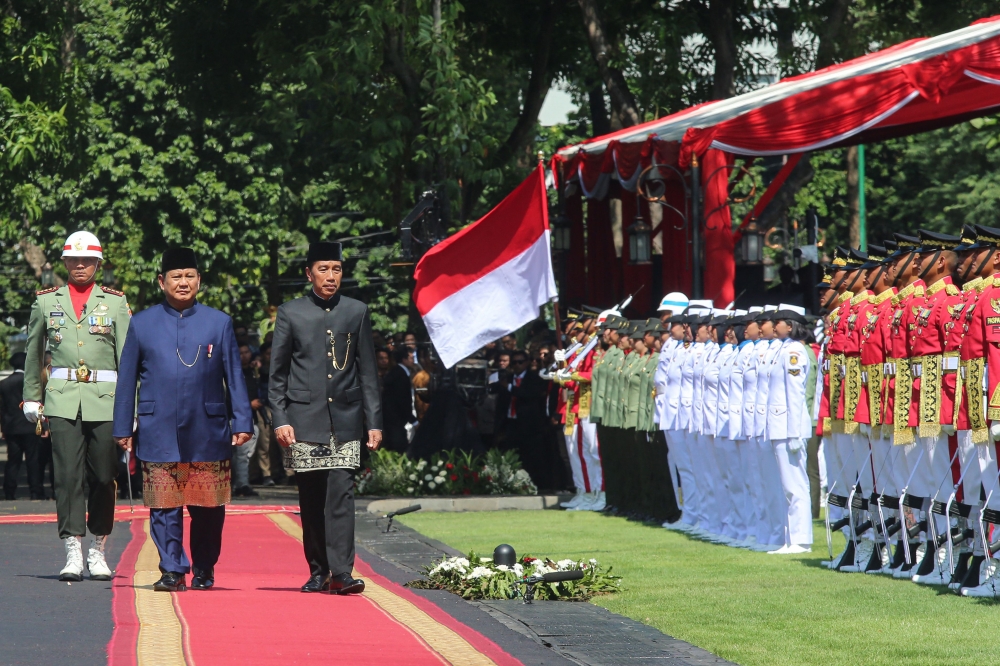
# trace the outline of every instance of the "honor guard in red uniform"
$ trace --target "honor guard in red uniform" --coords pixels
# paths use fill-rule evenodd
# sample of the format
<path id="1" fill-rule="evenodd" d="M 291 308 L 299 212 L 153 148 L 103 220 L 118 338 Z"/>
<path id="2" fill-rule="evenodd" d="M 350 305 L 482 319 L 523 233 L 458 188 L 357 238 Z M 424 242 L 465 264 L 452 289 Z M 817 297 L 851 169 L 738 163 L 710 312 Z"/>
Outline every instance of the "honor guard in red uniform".
<path id="1" fill-rule="evenodd" d="M 994 399 L 1000 377 L 1000 272 L 1000 229 L 976 225 L 977 243 L 985 248 L 972 259 L 974 274 L 983 281 L 975 287 L 978 293 L 972 308 L 963 317 L 969 327 L 962 341 L 963 399 L 959 409 L 959 428 L 967 431 L 967 441 L 960 441 L 960 446 L 972 446 L 978 461 L 967 466 L 966 477 L 970 470 L 979 483 L 964 484 L 966 502 L 975 505 L 969 516 L 974 532 L 972 557 L 963 580 L 959 584 L 955 575 L 950 588 L 960 587 L 962 596 L 983 597 L 1000 597 L 1000 580 L 982 569 L 988 561 L 986 550 L 989 540 L 989 524 L 980 522 L 982 509 L 1000 510 L 1000 494 L 997 481 L 998 474 L 996 440 L 1000 438 L 1000 399 Z M 988 499 L 985 505 L 977 501 L 980 488 Z"/>
<path id="2" fill-rule="evenodd" d="M 962 474 L 962 482 L 957 498 L 966 515 L 962 527 L 972 527 L 973 536 L 956 544 L 954 559 L 955 569 L 947 583 L 952 590 L 966 586 L 975 587 L 979 585 L 979 569 L 984 559 L 981 542 L 977 537 L 979 518 L 979 495 L 982 484 L 982 474 L 978 463 L 977 441 L 985 447 L 989 438 L 982 405 L 983 393 L 982 336 L 974 334 L 972 324 L 982 291 L 992 283 L 992 260 L 996 247 L 993 240 L 974 226 L 966 225 L 963 230 L 961 244 L 957 249 L 960 259 L 956 277 L 962 285 L 962 303 L 956 306 L 952 313 L 952 325 L 946 345 L 947 350 L 959 349 L 959 370 L 957 374 L 955 404 L 953 423 L 958 432 L 956 437 Z M 970 565 L 975 557 L 975 571 L 970 577 Z M 977 360 L 970 371 L 970 359 Z"/>
<path id="3" fill-rule="evenodd" d="M 922 512 L 928 521 L 935 520 L 936 534 L 945 534 L 948 527 L 947 517 L 934 515 L 930 511 L 932 501 L 946 482 L 950 473 L 952 454 L 956 449 L 949 450 L 949 436 L 955 434 L 954 425 L 944 420 L 945 414 L 952 415 L 954 406 L 954 389 L 958 367 L 958 353 L 945 355 L 945 345 L 953 308 L 961 302 L 960 291 L 953 283 L 952 276 L 957 266 L 956 248 L 959 244 L 960 237 L 920 230 L 920 277 L 927 285 L 924 303 L 911 309 L 912 314 L 910 375 L 912 380 L 909 422 L 916 426 L 917 450 L 923 454 L 913 471 L 914 483 L 919 478 L 921 489 L 914 493 L 924 497 Z M 929 539 L 924 556 L 913 575 L 916 582 L 934 571 L 937 546 Z M 950 491 L 950 486 L 944 489 L 946 498 Z"/>
<path id="4" fill-rule="evenodd" d="M 830 339 L 827 349 L 828 358 L 829 388 L 828 415 L 821 412 L 820 417 L 824 424 L 825 445 L 830 492 L 839 498 L 839 504 L 844 504 L 856 482 L 860 462 L 856 461 L 852 433 L 856 431 L 856 424 L 845 428 L 843 402 L 847 373 L 846 355 L 849 345 L 848 340 L 853 298 L 856 290 L 863 290 L 863 272 L 860 268 L 866 260 L 866 256 L 844 248 L 838 248 L 834 263 L 835 268 L 833 288 L 840 294 L 836 301 L 836 308 L 830 319 Z M 855 544 L 849 539 L 848 546 L 843 553 L 832 561 L 833 568 L 854 564 Z M 850 530 L 845 527 L 845 535 L 850 535 Z"/>
<path id="5" fill-rule="evenodd" d="M 885 246 L 870 244 L 868 248 L 869 259 L 862 267 L 866 272 L 864 280 L 866 288 L 871 295 L 858 309 L 854 332 L 860 352 L 861 372 L 860 388 L 853 419 L 860 424 L 858 440 L 867 441 L 871 451 L 871 459 L 867 466 L 863 466 L 860 476 L 861 486 L 865 497 L 869 498 L 869 514 L 872 524 L 876 524 L 877 513 L 874 507 L 879 494 L 897 495 L 891 475 L 894 453 L 888 434 L 883 436 L 881 425 L 884 372 L 886 360 L 886 337 L 884 333 L 891 316 L 892 297 L 896 294 L 890 269 L 892 264 Z M 883 557 L 888 557 L 888 544 L 877 538 L 870 541 L 866 538 L 864 552 L 858 552 L 856 567 L 842 567 L 842 571 L 878 572 L 883 570 Z M 885 509 L 883 517 L 891 517 L 894 513 Z"/>

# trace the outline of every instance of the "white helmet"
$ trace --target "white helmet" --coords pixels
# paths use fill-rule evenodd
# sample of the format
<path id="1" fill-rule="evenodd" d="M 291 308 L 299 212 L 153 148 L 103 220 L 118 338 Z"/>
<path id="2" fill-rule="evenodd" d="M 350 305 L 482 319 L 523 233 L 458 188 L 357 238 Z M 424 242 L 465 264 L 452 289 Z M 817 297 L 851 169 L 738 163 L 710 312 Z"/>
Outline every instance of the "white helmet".
<path id="1" fill-rule="evenodd" d="M 684 294 L 680 292 L 672 292 L 663 297 L 657 310 L 662 311 L 668 310 L 677 313 L 681 312 L 688 307 L 689 301 L 688 297 Z"/>
<path id="2" fill-rule="evenodd" d="M 62 257 L 94 257 L 103 260 L 103 254 L 101 244 L 95 235 L 87 231 L 78 231 L 71 234 L 65 241 L 63 250 Z"/>

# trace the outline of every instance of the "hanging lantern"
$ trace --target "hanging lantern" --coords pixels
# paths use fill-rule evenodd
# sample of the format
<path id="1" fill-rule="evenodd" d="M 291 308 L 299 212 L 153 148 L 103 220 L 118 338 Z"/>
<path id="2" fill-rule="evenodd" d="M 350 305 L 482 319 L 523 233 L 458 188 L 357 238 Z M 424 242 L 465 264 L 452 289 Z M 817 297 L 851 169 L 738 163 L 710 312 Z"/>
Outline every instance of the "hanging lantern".
<path id="1" fill-rule="evenodd" d="M 764 236 L 760 231 L 755 222 L 751 222 L 742 232 L 739 251 L 739 257 L 742 263 L 746 265 L 760 265 L 763 261 Z"/>
<path id="2" fill-rule="evenodd" d="M 637 215 L 633 223 L 627 230 L 629 246 L 629 263 L 634 264 L 643 264 L 651 262 L 651 228 L 644 220 L 640 211 Z"/>
<path id="3" fill-rule="evenodd" d="M 112 286 L 115 281 L 114 271 L 113 266 L 109 263 L 104 263 L 102 273 L 102 281 L 103 285 L 108 286 Z"/>
<path id="4" fill-rule="evenodd" d="M 46 262 L 42 268 L 40 278 L 42 286 L 47 288 L 54 285 L 54 273 L 50 263 Z"/>
<path id="5" fill-rule="evenodd" d="M 562 212 L 551 221 L 550 229 L 552 244 L 552 249 L 556 251 L 569 251 L 571 246 L 571 239 L 570 220 Z"/>

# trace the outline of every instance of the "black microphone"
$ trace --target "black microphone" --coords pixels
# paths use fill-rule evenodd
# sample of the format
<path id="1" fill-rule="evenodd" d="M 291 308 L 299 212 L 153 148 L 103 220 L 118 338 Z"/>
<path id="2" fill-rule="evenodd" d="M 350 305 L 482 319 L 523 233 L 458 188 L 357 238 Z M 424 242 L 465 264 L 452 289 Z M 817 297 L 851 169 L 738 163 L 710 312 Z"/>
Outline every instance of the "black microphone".
<path id="1" fill-rule="evenodd" d="M 549 583 L 578 580 L 583 579 L 585 573 L 581 570 L 572 570 L 568 571 L 557 571 L 543 574 L 543 578 L 544 582 Z"/>
<path id="2" fill-rule="evenodd" d="M 410 513 L 417 511 L 421 509 L 421 504 L 416 504 L 387 514 L 385 518 L 393 518 L 393 517 Z"/>
<path id="3" fill-rule="evenodd" d="M 386 533 L 388 533 L 392 526 L 394 517 L 414 512 L 420 510 L 422 505 L 417 504 L 389 513 L 384 517 L 388 519 L 388 521 L 386 528 Z"/>

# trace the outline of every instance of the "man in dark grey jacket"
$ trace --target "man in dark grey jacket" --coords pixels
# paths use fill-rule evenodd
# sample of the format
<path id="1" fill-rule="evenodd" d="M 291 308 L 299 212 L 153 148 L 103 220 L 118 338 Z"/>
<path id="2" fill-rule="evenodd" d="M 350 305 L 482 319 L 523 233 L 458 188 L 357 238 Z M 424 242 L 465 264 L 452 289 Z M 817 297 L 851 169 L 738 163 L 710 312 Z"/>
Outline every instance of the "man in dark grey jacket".
<path id="1" fill-rule="evenodd" d="M 311 243 L 307 257 L 306 278 L 313 284 L 310 294 L 279 306 L 274 330 L 268 392 L 276 438 L 283 448 L 285 468 L 294 470 L 298 484 L 305 556 L 310 568 L 310 578 L 301 591 L 346 594 L 363 592 L 365 582 L 352 578 L 354 559 L 354 474 L 360 464 L 360 447 L 363 438 L 370 450 L 377 449 L 382 438 L 382 416 L 372 330 L 367 305 L 338 293 L 343 273 L 340 243 Z"/>

